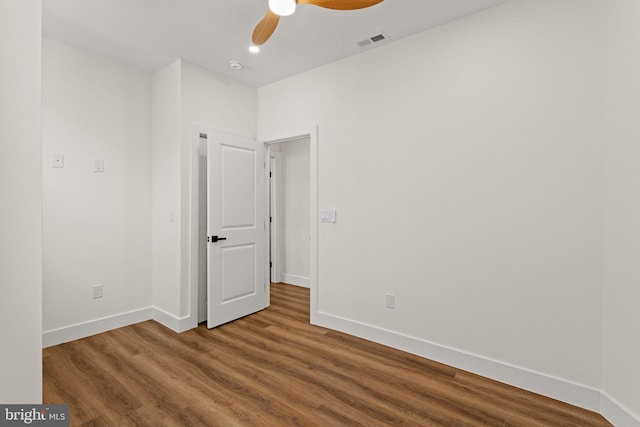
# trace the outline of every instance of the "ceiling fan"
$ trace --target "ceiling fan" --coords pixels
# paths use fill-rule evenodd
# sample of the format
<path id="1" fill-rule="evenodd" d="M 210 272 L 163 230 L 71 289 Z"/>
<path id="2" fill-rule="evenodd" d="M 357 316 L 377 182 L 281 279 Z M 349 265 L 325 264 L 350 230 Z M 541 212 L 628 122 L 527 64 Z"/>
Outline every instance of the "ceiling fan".
<path id="1" fill-rule="evenodd" d="M 288 16 L 294 13 L 297 5 L 304 4 L 309 4 L 329 9 L 340 10 L 353 10 L 366 8 L 380 3 L 385 0 L 269 0 L 269 8 L 264 18 L 255 27 L 252 38 L 254 45 L 258 46 L 263 44 L 268 40 L 275 30 L 279 22 L 280 16 Z"/>

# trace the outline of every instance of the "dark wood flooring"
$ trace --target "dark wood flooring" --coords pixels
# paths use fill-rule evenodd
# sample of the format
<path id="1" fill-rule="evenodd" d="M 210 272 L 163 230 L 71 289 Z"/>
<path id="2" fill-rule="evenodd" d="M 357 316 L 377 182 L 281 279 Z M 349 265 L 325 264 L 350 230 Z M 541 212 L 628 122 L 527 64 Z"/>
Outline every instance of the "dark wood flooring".
<path id="1" fill-rule="evenodd" d="M 482 426 L 611 426 L 600 415 L 390 348 L 334 331 L 309 325 L 309 293 L 307 289 L 281 284 L 273 284 L 270 308 L 209 331 L 204 325 L 179 335 L 152 320 L 50 348 L 44 349 L 44 403 L 69 403 L 72 426 Z"/>

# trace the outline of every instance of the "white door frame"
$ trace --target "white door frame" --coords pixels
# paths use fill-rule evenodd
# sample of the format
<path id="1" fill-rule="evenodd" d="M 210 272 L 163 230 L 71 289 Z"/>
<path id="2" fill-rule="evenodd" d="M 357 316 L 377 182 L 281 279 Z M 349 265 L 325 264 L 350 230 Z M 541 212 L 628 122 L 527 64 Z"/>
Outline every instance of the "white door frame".
<path id="1" fill-rule="evenodd" d="M 309 190 L 310 200 L 310 269 L 310 316 L 311 324 L 317 324 L 318 302 L 318 126 L 310 126 L 309 128 L 297 131 L 282 133 L 259 138 L 259 141 L 263 141 L 265 145 L 265 164 L 270 164 L 269 146 L 273 144 L 284 142 L 295 141 L 304 138 L 309 138 L 310 144 L 309 166 L 310 180 L 310 186 Z M 268 183 L 268 168 L 265 168 L 265 179 Z M 265 212 L 268 212 L 269 201 L 267 196 Z M 268 273 L 268 258 L 267 256 L 266 267 Z M 264 237 L 268 239 L 268 231 L 264 231 L 267 235 Z"/>
<path id="2" fill-rule="evenodd" d="M 270 145 L 266 145 L 267 157 L 269 160 L 269 181 L 270 183 L 268 197 L 268 207 L 270 211 L 270 262 L 272 263 L 270 267 L 270 282 L 279 283 L 282 281 L 281 272 L 281 264 L 282 260 L 281 253 L 281 196 L 280 192 L 281 168 L 281 152 L 270 149 Z"/>
<path id="3" fill-rule="evenodd" d="M 308 137 L 310 141 L 310 234 L 310 314 L 311 324 L 317 324 L 318 310 L 318 190 L 318 126 L 314 125 L 302 130 L 276 134 L 258 138 L 268 149 L 269 145 Z M 199 153 L 200 135 L 212 133 L 212 129 L 208 126 L 196 123 L 192 126 L 190 201 L 189 229 L 190 233 L 189 253 L 190 267 L 189 275 L 190 285 L 190 311 L 188 316 L 180 321 L 180 332 L 197 327 L 198 323 L 198 285 L 199 263 L 199 239 L 207 236 L 201 236 L 198 229 L 199 199 Z M 268 257 L 265 261 L 265 274 L 268 274 Z M 267 292 L 267 304 L 269 303 L 268 296 Z M 265 222 L 269 221 L 267 215 Z M 264 211 L 268 216 L 268 210 Z M 265 158 L 265 162 L 269 159 Z"/>
<path id="4" fill-rule="evenodd" d="M 191 134 L 191 157 L 190 198 L 189 229 L 190 233 L 189 250 L 190 250 L 189 257 L 190 266 L 189 273 L 190 292 L 189 301 L 189 314 L 184 320 L 184 327 L 179 332 L 194 328 L 198 326 L 198 314 L 199 274 L 200 263 L 199 259 L 200 253 L 200 241 L 207 238 L 200 233 L 199 226 L 200 194 L 200 149 L 201 139 L 206 137 L 210 132 L 209 127 L 199 124 L 193 124 Z M 207 204 L 206 200 L 201 203 Z"/>
<path id="5" fill-rule="evenodd" d="M 195 210 L 198 212 L 198 231 L 197 238 L 193 240 L 197 245 L 198 253 L 194 254 L 198 259 L 197 301 L 198 305 L 196 314 L 198 324 L 207 320 L 207 294 L 208 290 L 206 269 L 207 261 L 207 251 L 208 243 L 204 237 L 207 233 L 207 205 L 206 201 L 207 195 L 207 169 L 208 151 L 207 138 L 202 133 L 199 137 L 199 150 L 197 160 L 194 164 L 197 168 L 196 173 L 197 180 L 193 182 L 197 184 L 197 194 Z M 204 276 L 201 274 L 204 264 Z"/>

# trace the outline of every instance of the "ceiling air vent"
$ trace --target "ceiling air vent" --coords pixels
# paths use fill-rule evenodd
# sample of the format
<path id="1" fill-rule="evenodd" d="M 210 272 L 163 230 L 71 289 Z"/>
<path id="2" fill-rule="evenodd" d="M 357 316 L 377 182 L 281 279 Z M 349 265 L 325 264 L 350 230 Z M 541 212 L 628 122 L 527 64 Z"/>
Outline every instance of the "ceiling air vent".
<path id="1" fill-rule="evenodd" d="M 365 47 L 388 39 L 387 35 L 379 34 L 374 36 L 367 39 L 361 41 L 357 43 L 360 47 Z"/>

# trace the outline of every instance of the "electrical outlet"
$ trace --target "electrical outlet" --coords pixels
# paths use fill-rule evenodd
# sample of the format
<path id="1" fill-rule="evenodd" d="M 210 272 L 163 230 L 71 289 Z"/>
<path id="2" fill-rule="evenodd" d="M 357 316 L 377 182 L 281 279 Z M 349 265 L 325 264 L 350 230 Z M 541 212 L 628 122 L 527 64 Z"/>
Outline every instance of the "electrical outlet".
<path id="1" fill-rule="evenodd" d="M 395 295 L 391 293 L 387 293 L 386 296 L 385 307 L 389 309 L 395 309 Z"/>
<path id="2" fill-rule="evenodd" d="M 103 296 L 103 285 L 101 284 L 96 284 L 94 285 L 93 286 L 93 299 L 102 298 Z"/>

